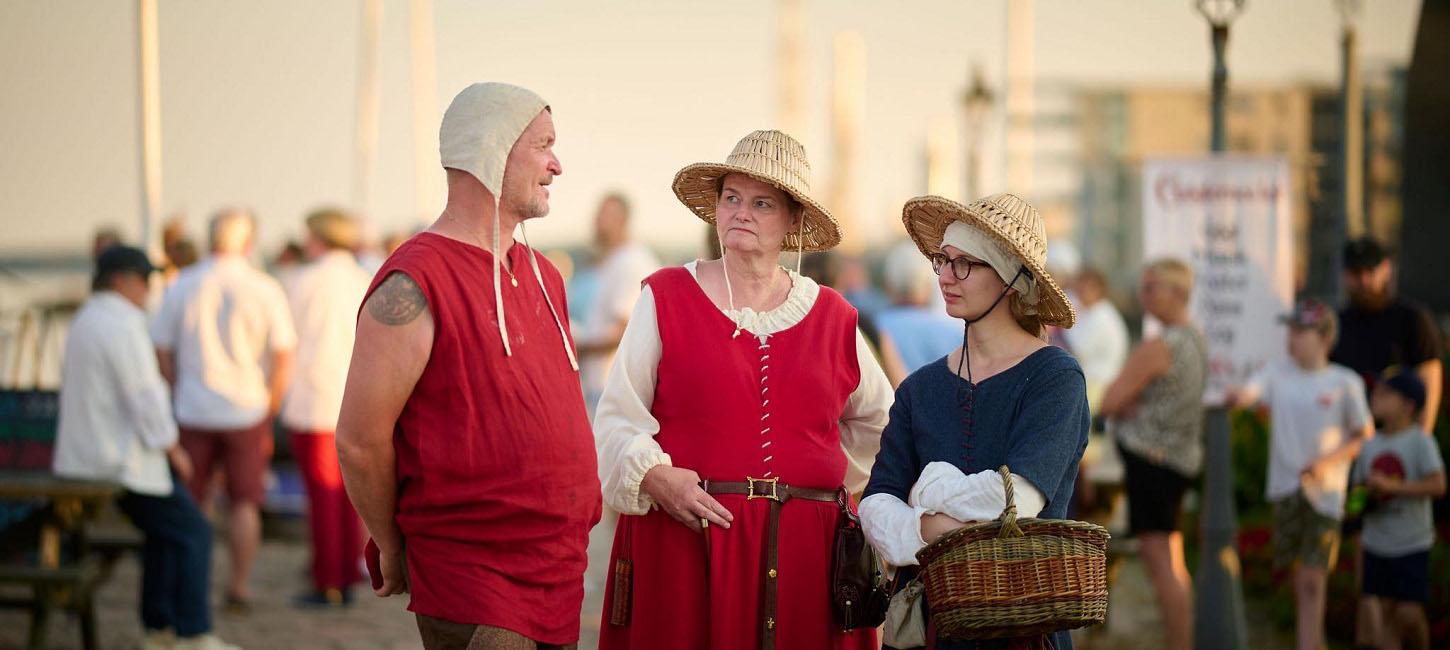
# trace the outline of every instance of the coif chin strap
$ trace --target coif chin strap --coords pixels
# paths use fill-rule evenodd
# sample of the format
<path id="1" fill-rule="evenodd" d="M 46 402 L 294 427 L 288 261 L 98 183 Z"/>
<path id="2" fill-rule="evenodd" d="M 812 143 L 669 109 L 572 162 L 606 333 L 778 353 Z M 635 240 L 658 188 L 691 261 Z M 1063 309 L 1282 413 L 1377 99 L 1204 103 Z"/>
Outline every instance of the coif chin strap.
<path id="1" fill-rule="evenodd" d="M 1020 267 L 1017 273 L 1006 285 L 1003 290 L 989 308 L 976 318 L 963 318 L 964 324 L 962 347 L 963 351 L 956 372 L 957 376 L 961 376 L 964 363 L 966 370 L 966 378 L 969 384 L 973 383 L 969 358 L 969 346 L 968 335 L 971 324 L 978 322 L 988 316 L 1010 292 L 1017 279 L 1025 275 L 1030 278 L 1032 274 L 1024 267 Z"/>

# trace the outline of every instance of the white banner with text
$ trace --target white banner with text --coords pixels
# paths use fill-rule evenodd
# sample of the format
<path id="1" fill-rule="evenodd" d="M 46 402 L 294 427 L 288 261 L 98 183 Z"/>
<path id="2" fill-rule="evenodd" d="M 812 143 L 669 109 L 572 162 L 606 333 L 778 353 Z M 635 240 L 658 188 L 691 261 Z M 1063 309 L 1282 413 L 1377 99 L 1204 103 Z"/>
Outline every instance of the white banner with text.
<path id="1" fill-rule="evenodd" d="M 1143 182 L 1144 262 L 1170 257 L 1187 262 L 1196 272 L 1191 317 L 1207 338 L 1209 353 L 1209 379 L 1204 402 L 1209 405 L 1221 405 L 1226 389 L 1242 383 L 1269 360 L 1285 354 L 1285 327 L 1277 319 L 1289 309 L 1293 299 L 1293 253 L 1290 173 L 1287 161 L 1280 157 L 1223 156 L 1152 158 L 1145 161 Z"/>

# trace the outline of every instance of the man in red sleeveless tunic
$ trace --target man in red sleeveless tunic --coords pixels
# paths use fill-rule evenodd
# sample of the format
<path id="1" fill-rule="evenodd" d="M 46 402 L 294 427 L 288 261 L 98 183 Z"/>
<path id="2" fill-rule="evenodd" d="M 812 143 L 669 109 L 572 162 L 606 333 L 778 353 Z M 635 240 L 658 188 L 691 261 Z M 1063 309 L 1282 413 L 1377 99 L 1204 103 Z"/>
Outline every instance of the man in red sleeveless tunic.
<path id="1" fill-rule="evenodd" d="M 547 104 L 531 91 L 502 84 L 474 84 L 457 96 L 443 118 L 440 149 L 449 184 L 447 208 L 433 225 L 401 246 L 377 273 L 362 309 L 336 436 L 347 490 L 373 537 L 376 553 L 373 584 L 379 597 L 411 591 L 411 605 L 426 649 L 573 647 L 578 639 L 588 532 L 600 517 L 601 499 L 593 444 L 566 322 L 563 281 L 556 268 L 511 234 L 523 221 L 547 215 L 550 182 L 563 171 L 552 150 L 555 130 Z"/>

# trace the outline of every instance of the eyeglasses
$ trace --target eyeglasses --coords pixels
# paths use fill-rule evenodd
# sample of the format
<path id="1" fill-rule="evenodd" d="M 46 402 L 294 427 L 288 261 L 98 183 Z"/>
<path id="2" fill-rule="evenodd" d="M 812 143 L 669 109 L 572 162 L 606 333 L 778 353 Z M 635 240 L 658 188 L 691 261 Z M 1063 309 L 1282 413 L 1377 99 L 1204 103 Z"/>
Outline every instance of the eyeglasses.
<path id="1" fill-rule="evenodd" d="M 930 253 L 928 257 L 935 274 L 940 275 L 944 266 L 950 264 L 953 276 L 959 280 L 965 280 L 969 277 L 973 267 L 991 267 L 985 262 L 974 261 L 964 257 L 949 258 L 939 253 Z"/>

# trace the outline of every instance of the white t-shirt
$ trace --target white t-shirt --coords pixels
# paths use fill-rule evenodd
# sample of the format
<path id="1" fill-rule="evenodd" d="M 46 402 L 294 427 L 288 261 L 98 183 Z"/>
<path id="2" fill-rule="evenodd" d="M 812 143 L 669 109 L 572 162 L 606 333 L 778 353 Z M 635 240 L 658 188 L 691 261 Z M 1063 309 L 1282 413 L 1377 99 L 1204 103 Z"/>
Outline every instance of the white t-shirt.
<path id="1" fill-rule="evenodd" d="M 304 432 L 331 432 L 335 430 L 340 409 L 355 336 L 357 315 L 371 278 L 350 253 L 332 250 L 297 271 L 286 285 L 288 300 L 298 335 L 295 372 L 281 411 L 282 424 L 291 429 Z"/>
<path id="2" fill-rule="evenodd" d="M 641 282 L 649 275 L 660 268 L 659 260 L 644 245 L 629 243 L 614 251 L 602 261 L 597 271 L 598 287 L 592 302 L 585 310 L 578 336 L 581 343 L 591 343 L 604 338 L 620 323 L 628 320 L 641 291 Z M 608 371 L 614 354 L 592 355 L 581 362 L 581 375 L 586 395 L 596 397 L 603 392 Z"/>
<path id="3" fill-rule="evenodd" d="M 1271 501 L 1285 498 L 1302 489 L 1307 500 L 1320 514 L 1337 519 L 1342 518 L 1351 460 L 1344 460 L 1323 469 L 1314 480 L 1301 480 L 1301 473 L 1311 462 L 1341 446 L 1372 421 L 1365 394 L 1365 386 L 1358 374 L 1343 366 L 1332 364 L 1318 370 L 1306 371 L 1291 360 L 1282 359 L 1267 364 L 1245 386 L 1247 396 L 1267 405 L 1271 412 L 1271 434 L 1266 496 Z"/>
<path id="4" fill-rule="evenodd" d="M 240 256 L 214 256 L 183 270 L 166 294 L 151 326 L 151 337 L 157 348 L 172 352 L 176 368 L 175 407 L 177 423 L 186 428 L 217 430 L 239 429 L 254 426 L 266 417 L 270 399 L 266 365 L 274 352 L 292 350 L 297 341 L 284 293 L 278 282 Z"/>
<path id="5" fill-rule="evenodd" d="M 53 462 L 54 473 L 64 477 L 117 481 L 135 493 L 156 496 L 169 496 L 173 487 L 165 450 L 178 441 L 177 427 L 172 417 L 169 390 L 158 369 L 154 350 L 147 336 L 145 312 L 111 290 L 95 293 L 76 314 L 66 339 L 59 402 L 59 415 Z"/>
<path id="6" fill-rule="evenodd" d="M 1073 328 L 1065 330 L 1064 335 L 1083 371 L 1090 403 L 1095 411 L 1107 386 L 1116 379 L 1126 361 L 1129 351 L 1129 334 L 1123 318 L 1111 302 L 1103 298 L 1092 306 L 1080 310 L 1077 322 Z"/>

